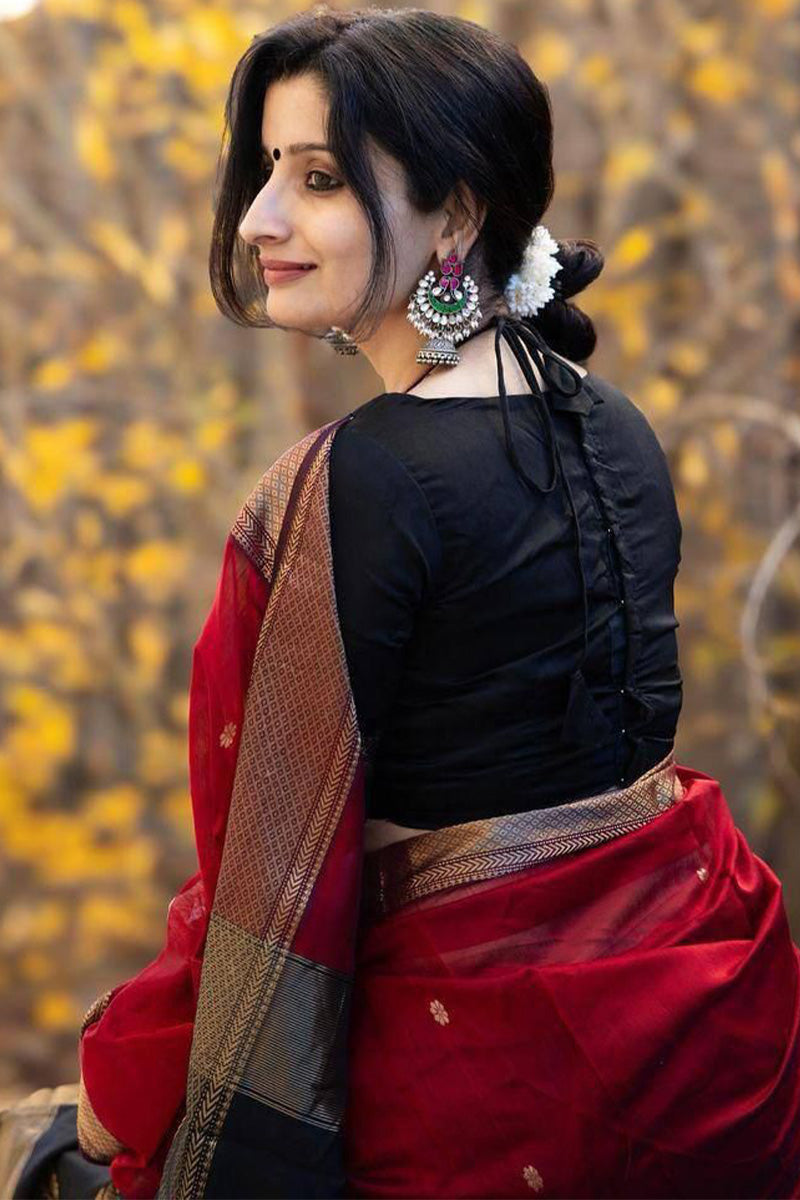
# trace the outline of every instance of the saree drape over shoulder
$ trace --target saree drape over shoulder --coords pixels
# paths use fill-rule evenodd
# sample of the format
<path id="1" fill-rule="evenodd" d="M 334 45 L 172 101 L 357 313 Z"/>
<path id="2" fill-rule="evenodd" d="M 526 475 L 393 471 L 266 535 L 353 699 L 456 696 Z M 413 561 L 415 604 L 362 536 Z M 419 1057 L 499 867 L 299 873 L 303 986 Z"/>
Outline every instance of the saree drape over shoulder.
<path id="1" fill-rule="evenodd" d="M 199 868 L 170 902 L 164 949 L 139 975 L 98 998 L 82 1022 L 78 1133 L 85 1156 L 111 1165 L 112 1180 L 123 1197 L 543 1196 L 800 1196 L 800 1004 L 797 950 L 790 937 L 779 882 L 737 831 L 717 780 L 666 758 L 630 785 L 559 806 L 439 828 L 364 856 L 364 778 L 361 739 L 336 613 L 328 518 L 328 461 L 336 420 L 305 437 L 276 461 L 244 504 L 226 542 L 216 596 L 194 651 L 190 703 L 190 776 Z"/>

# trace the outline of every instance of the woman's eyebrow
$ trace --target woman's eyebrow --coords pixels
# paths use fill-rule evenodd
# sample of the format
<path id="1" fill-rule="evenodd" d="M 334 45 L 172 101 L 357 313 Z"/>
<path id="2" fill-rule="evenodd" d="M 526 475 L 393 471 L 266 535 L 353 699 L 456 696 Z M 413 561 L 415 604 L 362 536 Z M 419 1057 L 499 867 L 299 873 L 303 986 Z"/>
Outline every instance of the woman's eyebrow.
<path id="1" fill-rule="evenodd" d="M 312 150 L 321 150 L 330 152 L 333 149 L 328 145 L 320 143 L 310 142 L 291 143 L 286 149 L 289 154 L 296 154 Z M 271 153 L 267 146 L 261 146 L 267 154 Z"/>

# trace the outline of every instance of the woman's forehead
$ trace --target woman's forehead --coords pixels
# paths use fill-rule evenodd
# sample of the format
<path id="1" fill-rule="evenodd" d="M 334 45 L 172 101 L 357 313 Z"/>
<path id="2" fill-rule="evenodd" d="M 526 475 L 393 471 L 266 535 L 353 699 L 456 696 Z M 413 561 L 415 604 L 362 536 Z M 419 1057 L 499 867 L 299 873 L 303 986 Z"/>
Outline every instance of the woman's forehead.
<path id="1" fill-rule="evenodd" d="M 277 80 L 270 84 L 265 92 L 262 114 L 262 140 L 267 148 L 279 147 L 282 153 L 287 153 L 290 146 L 306 143 L 325 144 L 325 122 L 328 106 L 328 101 L 316 76 L 304 75 L 292 78 Z"/>

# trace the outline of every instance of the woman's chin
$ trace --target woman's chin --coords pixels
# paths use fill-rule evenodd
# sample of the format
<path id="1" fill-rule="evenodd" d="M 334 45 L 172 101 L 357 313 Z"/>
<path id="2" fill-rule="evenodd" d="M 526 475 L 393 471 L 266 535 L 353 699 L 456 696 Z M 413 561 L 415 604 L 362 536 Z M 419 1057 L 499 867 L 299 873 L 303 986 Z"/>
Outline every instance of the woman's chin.
<path id="1" fill-rule="evenodd" d="M 268 300 L 266 306 L 266 313 L 270 320 L 284 329 L 301 332 L 316 337 L 322 337 L 330 331 L 332 327 L 343 328 L 335 316 L 329 317 L 323 314 L 309 314 L 307 305 L 285 303 L 272 303 Z"/>
<path id="2" fill-rule="evenodd" d="M 310 317 L 306 306 L 286 304 L 266 304 L 266 313 L 271 321 L 285 329 L 307 333 L 311 333 L 319 327 L 329 328 L 322 318 Z"/>

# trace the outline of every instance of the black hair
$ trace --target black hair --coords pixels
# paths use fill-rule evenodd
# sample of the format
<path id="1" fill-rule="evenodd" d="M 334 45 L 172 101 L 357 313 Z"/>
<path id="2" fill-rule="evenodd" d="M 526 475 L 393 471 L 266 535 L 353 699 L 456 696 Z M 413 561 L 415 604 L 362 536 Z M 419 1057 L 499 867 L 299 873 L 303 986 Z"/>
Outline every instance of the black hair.
<path id="1" fill-rule="evenodd" d="M 214 218 L 209 264 L 212 293 L 221 312 L 241 326 L 275 327 L 261 306 L 266 291 L 254 249 L 237 234 L 240 222 L 265 181 L 261 135 L 264 96 L 271 82 L 313 72 L 321 81 L 328 101 L 326 137 L 343 178 L 363 208 L 370 227 L 373 250 L 371 275 L 348 330 L 358 342 L 378 325 L 393 287 L 394 247 L 366 141 L 370 138 L 403 166 L 409 203 L 421 213 L 434 212 L 463 181 L 485 208 L 485 218 L 464 268 L 483 284 L 480 302 L 499 301 L 510 276 L 521 268 L 525 246 L 549 206 L 554 192 L 552 115 L 548 90 L 512 44 L 473 21 L 416 8 L 332 10 L 320 3 L 256 36 L 235 67 L 226 103 L 223 142 L 215 187 Z M 594 241 L 559 241 L 556 295 L 528 321 L 557 353 L 574 360 L 586 360 L 596 346 L 596 333 L 591 319 L 568 300 L 601 273 L 604 257 Z"/>

